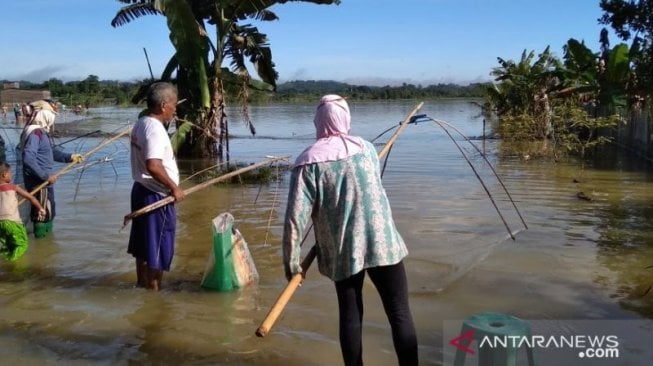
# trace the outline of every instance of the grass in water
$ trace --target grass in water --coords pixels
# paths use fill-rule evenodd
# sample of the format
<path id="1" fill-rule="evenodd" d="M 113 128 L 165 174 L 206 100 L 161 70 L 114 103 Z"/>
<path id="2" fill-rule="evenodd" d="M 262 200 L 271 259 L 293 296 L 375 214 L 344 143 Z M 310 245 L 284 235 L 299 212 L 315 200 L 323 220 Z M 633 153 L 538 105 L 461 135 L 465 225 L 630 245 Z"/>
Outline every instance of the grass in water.
<path id="1" fill-rule="evenodd" d="M 282 173 L 288 170 L 290 165 L 286 163 L 277 163 L 277 165 L 271 166 L 265 166 L 245 172 L 236 176 L 229 178 L 217 183 L 218 184 L 267 184 L 282 178 L 281 177 Z M 227 167 L 222 166 L 212 170 L 203 172 L 191 178 L 194 182 L 199 183 L 213 179 L 226 174 L 246 167 L 251 164 L 241 162 L 239 163 L 232 163 Z"/>

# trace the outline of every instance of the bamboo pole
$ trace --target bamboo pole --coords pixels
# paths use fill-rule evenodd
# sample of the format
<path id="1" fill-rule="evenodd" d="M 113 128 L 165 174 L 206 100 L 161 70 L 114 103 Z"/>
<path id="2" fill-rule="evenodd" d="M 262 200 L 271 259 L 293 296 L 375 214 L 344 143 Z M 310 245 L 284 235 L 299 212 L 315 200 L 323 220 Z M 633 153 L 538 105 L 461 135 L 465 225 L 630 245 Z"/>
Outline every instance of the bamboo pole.
<path id="1" fill-rule="evenodd" d="M 246 172 L 277 161 L 288 160 L 289 157 L 272 157 L 262 161 L 234 171 L 209 180 L 207 181 L 184 190 L 184 194 L 188 195 L 227 179 L 244 173 Z M 123 229 L 132 219 L 171 203 L 175 200 L 173 196 L 168 196 L 160 200 L 124 216 Z"/>
<path id="2" fill-rule="evenodd" d="M 151 80 L 154 81 L 154 78 L 150 62 L 147 52 L 145 47 L 143 47 L 143 49 L 147 63 L 149 71 L 151 76 Z"/>
<path id="3" fill-rule="evenodd" d="M 304 259 L 301 265 L 303 272 L 295 274 L 288 283 L 258 328 L 255 333 L 259 337 L 265 337 L 268 333 L 280 315 L 292 296 L 303 280 L 304 275 L 312 263 L 316 256 L 316 245 L 314 245 Z M 409 123 L 411 119 L 423 106 L 423 102 L 420 102 L 407 116 L 379 153 L 377 154 L 380 160 L 388 153 L 398 137 Z"/>
<path id="4" fill-rule="evenodd" d="M 100 143 L 94 148 L 82 155 L 84 161 L 85 160 L 98 151 L 109 144 L 121 137 L 127 134 L 131 131 L 131 126 L 121 132 L 117 135 Z M 75 162 L 69 163 L 63 168 L 53 175 L 57 178 L 71 171 L 74 166 L 79 163 Z M 43 188 L 47 186 L 49 183 L 47 180 L 41 184 L 34 189 L 29 194 L 33 196 Z M 19 205 L 25 202 L 27 199 L 22 199 L 19 203 Z"/>

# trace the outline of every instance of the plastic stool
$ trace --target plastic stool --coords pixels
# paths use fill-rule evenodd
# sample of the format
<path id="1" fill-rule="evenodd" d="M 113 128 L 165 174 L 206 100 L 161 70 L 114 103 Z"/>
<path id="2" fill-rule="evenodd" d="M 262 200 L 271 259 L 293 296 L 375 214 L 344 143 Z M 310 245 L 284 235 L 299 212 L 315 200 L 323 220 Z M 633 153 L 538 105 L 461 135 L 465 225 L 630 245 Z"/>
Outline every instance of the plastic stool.
<path id="1" fill-rule="evenodd" d="M 485 336 L 489 336 L 494 345 L 494 336 L 524 336 L 530 338 L 531 334 L 530 325 L 525 321 L 510 315 L 500 313 L 486 312 L 472 315 L 463 321 L 461 334 L 467 333 L 473 330 L 472 339 L 463 345 L 469 347 L 473 340 L 475 340 L 480 343 Z M 514 347 L 509 338 L 506 347 L 479 347 L 478 358 L 478 366 L 515 366 L 517 357 L 518 348 Z M 465 362 L 466 352 L 459 348 L 456 353 L 454 362 L 454 366 L 464 366 Z M 526 345 L 527 358 L 529 366 L 535 366 L 535 362 L 533 349 Z"/>

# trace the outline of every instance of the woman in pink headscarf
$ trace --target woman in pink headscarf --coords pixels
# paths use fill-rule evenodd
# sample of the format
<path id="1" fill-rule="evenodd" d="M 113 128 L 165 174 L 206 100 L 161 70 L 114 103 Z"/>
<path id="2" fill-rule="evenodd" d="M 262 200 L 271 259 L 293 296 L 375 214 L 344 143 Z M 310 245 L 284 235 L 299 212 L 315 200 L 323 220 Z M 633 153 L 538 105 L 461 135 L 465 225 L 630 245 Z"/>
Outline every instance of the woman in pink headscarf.
<path id="1" fill-rule="evenodd" d="M 321 98 L 314 119 L 317 140 L 299 155 L 292 170 L 282 243 L 284 268 L 288 279 L 304 270 L 300 267 L 300 245 L 310 217 L 314 223 L 318 266 L 321 273 L 334 281 L 338 298 L 341 351 L 346 365 L 362 365 L 362 350 L 363 282 L 366 272 L 378 290 L 391 326 L 395 349 L 400 365 L 416 365 L 418 361 L 416 333 L 409 307 L 407 283 L 403 259 L 409 253 L 392 219 L 391 208 L 381 181 L 378 156 L 373 144 L 358 137 L 350 135 L 351 119 L 349 108 L 345 99 L 337 95 L 327 95 Z"/>

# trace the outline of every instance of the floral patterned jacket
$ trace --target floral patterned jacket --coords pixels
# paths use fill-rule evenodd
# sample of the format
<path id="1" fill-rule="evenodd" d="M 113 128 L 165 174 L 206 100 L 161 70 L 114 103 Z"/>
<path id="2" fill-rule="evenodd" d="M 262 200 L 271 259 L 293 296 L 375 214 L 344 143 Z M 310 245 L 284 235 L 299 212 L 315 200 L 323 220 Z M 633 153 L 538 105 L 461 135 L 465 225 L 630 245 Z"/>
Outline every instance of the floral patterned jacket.
<path id="1" fill-rule="evenodd" d="M 313 221 L 317 246 L 317 257 L 320 273 L 335 281 L 343 280 L 367 268 L 399 263 L 408 253 L 405 243 L 395 227 L 389 202 L 381 182 L 378 157 L 373 145 L 366 141 L 362 151 L 345 159 L 298 166 L 292 170 L 282 243 L 284 268 L 287 276 L 303 272 L 300 263 L 300 244 L 306 230 L 309 216 Z"/>

